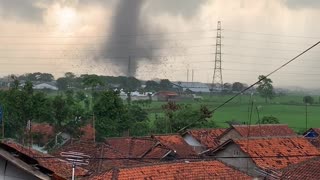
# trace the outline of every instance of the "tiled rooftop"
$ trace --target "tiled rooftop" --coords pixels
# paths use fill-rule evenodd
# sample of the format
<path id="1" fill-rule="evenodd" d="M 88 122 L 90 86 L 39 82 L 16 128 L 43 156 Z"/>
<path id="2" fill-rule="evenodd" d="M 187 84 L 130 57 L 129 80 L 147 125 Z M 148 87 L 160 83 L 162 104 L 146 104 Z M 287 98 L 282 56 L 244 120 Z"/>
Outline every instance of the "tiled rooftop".
<path id="1" fill-rule="evenodd" d="M 193 150 L 191 146 L 189 146 L 181 136 L 177 134 L 174 134 L 170 135 L 157 135 L 151 136 L 158 141 L 164 146 L 172 150 L 177 154 L 179 158 L 188 158 L 193 157 L 197 155 L 195 151 Z"/>
<path id="2" fill-rule="evenodd" d="M 283 174 L 282 173 L 281 179 L 298 180 L 315 180 L 320 178 L 320 158 L 318 157 L 311 159 L 305 161 L 288 167 L 282 170 Z"/>
<path id="3" fill-rule="evenodd" d="M 30 149 L 14 142 L 10 141 L 3 141 L 1 143 L 12 148 L 18 152 L 22 154 L 26 155 L 38 161 L 39 165 L 44 167 L 52 171 L 59 176 L 68 179 L 72 176 L 72 164 L 68 162 L 50 155 L 42 153 L 32 149 Z M 77 166 L 76 171 L 76 176 L 84 176 L 88 175 L 88 170 L 85 169 Z"/>
<path id="4" fill-rule="evenodd" d="M 137 137 L 125 137 L 123 138 L 108 138 L 105 140 L 106 144 L 108 144 L 120 152 L 124 155 L 128 157 L 139 158 L 143 156 L 146 152 L 156 145 L 157 142 L 151 138 L 149 137 L 135 138 Z"/>
<path id="5" fill-rule="evenodd" d="M 296 136 L 295 132 L 286 125 L 276 124 L 265 124 L 261 125 L 249 125 L 251 126 L 245 125 L 234 125 L 230 128 L 234 128 L 242 137 L 259 137 L 278 136 Z"/>
<path id="6" fill-rule="evenodd" d="M 223 179 L 227 180 L 236 179 L 253 179 L 247 175 L 228 166 L 218 161 L 198 161 L 196 162 L 181 162 L 167 163 L 137 167 L 126 168 L 118 169 L 101 174 L 89 179 L 94 180 L 101 180 L 116 179 L 120 180 L 133 179 L 145 179 L 160 180 L 164 179 L 168 180 L 201 179 Z"/>
<path id="7" fill-rule="evenodd" d="M 104 143 L 94 143 L 90 141 L 73 141 L 75 142 L 70 142 L 59 149 L 53 153 L 56 156 L 58 156 L 62 158 L 61 153 L 66 152 L 73 152 L 82 153 L 90 157 L 89 163 L 90 164 L 86 165 L 81 166 L 93 172 L 100 172 L 105 171 L 114 167 L 121 167 L 139 163 L 139 161 L 137 161 L 125 159 L 127 156 L 124 155 L 110 146 Z"/>
<path id="8" fill-rule="evenodd" d="M 227 129 L 192 129 L 187 131 L 188 135 L 189 134 L 193 137 L 199 142 L 207 148 L 211 148 L 215 147 L 219 145 L 219 141 L 216 139 Z"/>
<path id="9" fill-rule="evenodd" d="M 269 138 L 251 138 L 247 139 L 243 138 L 243 139 L 234 140 L 235 143 L 239 145 L 241 149 L 252 157 L 253 161 L 261 168 L 266 169 L 279 169 L 287 167 L 291 164 L 295 164 L 306 160 L 312 158 L 312 155 L 319 155 L 319 151 L 303 137 L 271 137 Z"/>

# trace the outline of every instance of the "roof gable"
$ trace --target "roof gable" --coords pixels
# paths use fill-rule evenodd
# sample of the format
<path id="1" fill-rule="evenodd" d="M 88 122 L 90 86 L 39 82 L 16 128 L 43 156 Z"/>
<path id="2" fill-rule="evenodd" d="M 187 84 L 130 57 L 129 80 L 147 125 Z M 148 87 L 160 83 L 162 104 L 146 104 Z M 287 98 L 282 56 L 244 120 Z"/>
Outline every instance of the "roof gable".
<path id="1" fill-rule="evenodd" d="M 139 158 L 143 156 L 144 154 L 155 146 L 157 142 L 151 138 L 147 137 L 140 138 L 132 137 L 126 137 L 122 138 L 108 138 L 104 141 L 108 144 L 123 154 L 128 157 L 137 158 Z"/>
<path id="2" fill-rule="evenodd" d="M 219 145 L 218 137 L 222 135 L 226 130 L 225 128 L 221 129 L 215 129 L 211 128 L 213 129 L 192 129 L 187 131 L 187 135 L 188 134 L 195 138 L 199 143 L 203 145 L 207 148 L 211 148 L 215 147 Z"/>
<path id="3" fill-rule="evenodd" d="M 171 135 L 156 135 L 152 136 L 154 139 L 158 141 L 164 146 L 175 152 L 179 158 L 188 158 L 193 157 L 197 155 L 195 151 L 193 150 L 191 146 L 188 145 L 182 137 L 178 134 L 173 134 Z"/>

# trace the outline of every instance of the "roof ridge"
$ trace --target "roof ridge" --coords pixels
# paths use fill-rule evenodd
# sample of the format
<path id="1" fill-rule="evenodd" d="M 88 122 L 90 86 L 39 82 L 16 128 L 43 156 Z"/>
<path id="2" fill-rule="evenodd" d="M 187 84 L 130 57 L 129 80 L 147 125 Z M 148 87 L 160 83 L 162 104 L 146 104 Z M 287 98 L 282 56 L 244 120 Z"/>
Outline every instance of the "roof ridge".
<path id="1" fill-rule="evenodd" d="M 225 128 L 221 127 L 222 128 L 197 128 L 191 129 L 187 129 L 187 131 L 198 130 L 216 130 L 227 129 L 229 128 Z"/>
<path id="2" fill-rule="evenodd" d="M 305 139 L 304 136 L 300 135 L 292 135 L 290 136 L 263 136 L 265 137 L 253 136 L 245 137 L 233 138 L 235 141 L 240 140 L 246 140 L 250 139 L 248 140 L 263 139 L 283 139 L 287 138 L 285 139 L 298 138 Z"/>

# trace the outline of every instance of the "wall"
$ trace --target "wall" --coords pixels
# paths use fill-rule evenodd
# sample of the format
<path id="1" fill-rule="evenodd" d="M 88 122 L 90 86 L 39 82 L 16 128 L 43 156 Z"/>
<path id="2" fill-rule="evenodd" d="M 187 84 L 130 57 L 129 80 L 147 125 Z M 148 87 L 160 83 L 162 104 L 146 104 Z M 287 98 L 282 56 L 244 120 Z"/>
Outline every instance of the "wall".
<path id="1" fill-rule="evenodd" d="M 37 178 L 31 174 L 30 174 L 23 170 L 17 167 L 11 163 L 7 161 L 1 157 L 0 158 L 0 180 L 38 180 L 38 178 Z"/>
<path id="2" fill-rule="evenodd" d="M 242 136 L 234 129 L 232 129 L 230 130 L 219 139 L 220 143 L 221 144 L 225 142 L 230 139 L 236 138 L 240 138 Z"/>
<path id="3" fill-rule="evenodd" d="M 219 151 L 214 154 L 217 159 L 229 165 L 230 166 L 234 167 L 239 170 L 248 174 L 255 177 L 256 177 L 261 175 L 254 169 L 258 168 L 252 160 L 251 158 L 246 158 L 249 156 L 241 150 L 238 145 L 237 145 L 233 143 L 229 143 L 226 147 L 225 149 Z M 228 157 L 226 158 L 221 158 L 223 157 Z M 231 158 L 231 157 L 235 157 L 236 158 Z"/>

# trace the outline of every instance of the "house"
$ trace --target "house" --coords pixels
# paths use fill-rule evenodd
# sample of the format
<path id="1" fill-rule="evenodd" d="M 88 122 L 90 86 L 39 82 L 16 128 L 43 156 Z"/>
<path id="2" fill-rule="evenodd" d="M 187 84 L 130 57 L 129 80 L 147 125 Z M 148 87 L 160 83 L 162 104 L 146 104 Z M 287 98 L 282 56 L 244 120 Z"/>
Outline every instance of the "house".
<path id="1" fill-rule="evenodd" d="M 4 176 L 8 179 L 51 179 L 62 180 L 71 179 L 72 175 L 72 164 L 66 161 L 47 154 L 42 153 L 26 147 L 9 140 L 5 140 L 0 143 L 0 162 L 1 164 L 0 168 L 5 168 L 1 170 L 0 177 Z M 84 169 L 80 167 L 76 167 L 75 172 L 75 176 L 79 178 L 83 177 L 87 177 L 89 174 L 88 170 Z"/>
<path id="2" fill-rule="evenodd" d="M 152 100 L 155 101 L 173 101 L 180 96 L 175 92 L 169 91 L 160 91 L 158 92 L 154 94 L 153 93 Z"/>
<path id="3" fill-rule="evenodd" d="M 190 129 L 188 130 L 182 135 L 184 139 L 193 149 L 195 151 L 198 153 L 203 151 L 207 149 L 216 147 L 220 145 L 218 138 L 226 129 L 220 128 L 222 129 L 218 129 L 212 128 L 210 129 Z"/>
<path id="4" fill-rule="evenodd" d="M 124 159 L 127 157 L 121 153 L 110 146 L 104 143 L 95 143 L 91 141 L 71 140 L 60 148 L 51 153 L 56 157 L 63 158 L 68 155 L 72 156 L 72 154 L 79 154 L 83 157 L 87 157 L 87 160 L 81 162 L 78 166 L 88 169 L 90 172 L 97 173 L 102 172 L 115 167 L 129 166 L 130 165 L 139 163 L 139 161 Z"/>
<path id="5" fill-rule="evenodd" d="M 260 137 L 281 136 L 296 136 L 295 132 L 286 125 L 282 124 L 262 124 L 260 125 L 231 125 L 229 126 L 231 127 L 221 134 L 218 138 L 220 142 L 221 143 L 225 142 L 230 139 L 245 137 Z"/>
<path id="6" fill-rule="evenodd" d="M 299 163 L 316 156 L 320 155 L 319 151 L 310 143 L 305 139 L 306 138 L 294 136 L 288 137 L 267 137 L 263 138 L 259 137 L 253 137 L 236 139 L 227 141 L 215 149 L 211 149 L 203 152 L 202 154 L 208 156 L 212 156 L 221 161 L 243 172 L 247 172 L 249 175 L 266 177 L 267 176 L 274 176 L 275 172 L 289 166 L 290 165 Z"/>
<path id="7" fill-rule="evenodd" d="M 306 131 L 303 135 L 309 142 L 319 149 L 320 147 L 320 128 L 310 128 L 310 129 Z"/>
<path id="8" fill-rule="evenodd" d="M 126 157 L 130 158 L 147 159 L 147 162 L 149 162 L 149 158 L 153 158 L 152 162 L 153 161 L 160 161 L 164 159 L 170 154 L 174 154 L 175 153 L 171 150 L 165 147 L 161 146 L 161 144 L 155 140 L 149 137 L 122 137 L 118 138 L 106 138 L 105 143 L 109 145 L 115 149 Z"/>
<path id="9" fill-rule="evenodd" d="M 162 145 L 167 148 L 171 150 L 173 150 L 176 155 L 176 158 L 193 158 L 197 156 L 197 154 L 193 149 L 191 146 L 189 146 L 181 136 L 182 135 L 176 134 L 170 134 L 168 135 L 152 135 L 151 137 L 156 140 Z"/>
<path id="10" fill-rule="evenodd" d="M 120 152 L 128 157 L 135 158 L 139 158 L 149 160 L 148 158 L 152 158 L 155 161 L 161 161 L 172 160 L 182 158 L 193 158 L 198 155 L 193 150 L 184 140 L 179 134 L 172 134 L 168 135 L 153 135 L 150 137 L 138 137 L 116 138 L 107 138 L 105 142 L 116 149 Z"/>
<path id="11" fill-rule="evenodd" d="M 281 169 L 282 174 L 280 178 L 280 179 L 293 180 L 302 180 L 300 179 L 308 180 L 312 180 L 319 179 L 320 175 L 320 158 L 318 157 L 314 157 L 316 158 L 309 159 L 300 163 L 289 166 L 286 168 L 282 170 Z"/>
<path id="12" fill-rule="evenodd" d="M 163 163 L 144 166 L 132 167 L 121 168 L 117 169 L 113 169 L 100 174 L 89 178 L 91 180 L 108 180 L 115 179 L 113 180 L 122 179 L 150 179 L 154 180 L 173 179 L 228 179 L 238 179 L 240 180 L 253 179 L 253 178 L 219 161 L 214 160 L 210 161 L 189 161 L 171 162 L 167 162 Z"/>
<path id="13" fill-rule="evenodd" d="M 209 85 L 205 84 L 206 83 L 196 82 L 175 82 L 174 84 L 174 88 L 175 86 L 183 89 L 183 91 L 187 91 L 188 90 L 192 92 L 199 93 L 210 93 L 210 89 Z"/>
<path id="14" fill-rule="evenodd" d="M 80 154 L 86 157 L 91 157 L 84 164 L 80 164 L 79 166 L 87 169 L 92 172 L 97 173 L 105 171 L 109 169 L 114 168 L 126 167 L 136 165 L 142 165 L 161 162 L 164 161 L 171 161 L 185 154 L 177 153 L 177 151 L 169 148 L 163 145 L 158 141 L 150 137 L 138 137 L 140 138 L 132 137 L 123 137 L 119 138 L 108 138 L 102 143 L 96 143 L 92 141 L 75 140 L 71 140 L 58 149 L 51 153 L 58 157 L 63 158 L 65 154 Z M 175 147 L 176 150 L 180 148 Z"/>

